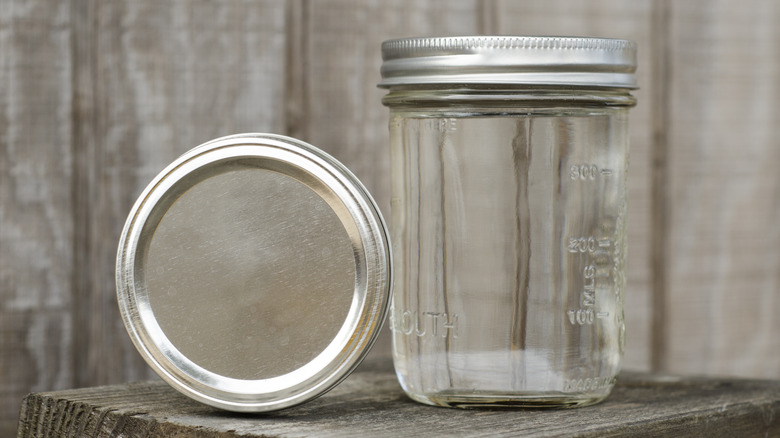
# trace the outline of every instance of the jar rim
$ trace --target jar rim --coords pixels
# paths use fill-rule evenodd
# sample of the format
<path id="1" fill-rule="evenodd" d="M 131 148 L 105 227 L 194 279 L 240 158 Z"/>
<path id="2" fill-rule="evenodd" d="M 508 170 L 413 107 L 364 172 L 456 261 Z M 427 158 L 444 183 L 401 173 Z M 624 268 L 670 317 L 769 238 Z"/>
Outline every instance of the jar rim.
<path id="1" fill-rule="evenodd" d="M 382 45 L 381 88 L 412 85 L 461 84 L 541 85 L 602 87 L 636 89 L 636 44 L 630 40 L 584 37 L 533 36 L 458 36 L 453 37 L 429 37 L 396 39 L 385 41 Z"/>

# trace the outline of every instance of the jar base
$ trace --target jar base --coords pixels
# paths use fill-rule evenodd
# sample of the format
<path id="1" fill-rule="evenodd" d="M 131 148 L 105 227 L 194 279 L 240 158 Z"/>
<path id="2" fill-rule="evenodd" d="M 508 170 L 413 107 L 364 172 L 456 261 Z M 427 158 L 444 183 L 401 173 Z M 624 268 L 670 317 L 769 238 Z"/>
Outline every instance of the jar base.
<path id="1" fill-rule="evenodd" d="M 467 409 L 515 408 L 520 409 L 562 409 L 589 406 L 603 401 L 609 394 L 585 394 L 581 395 L 563 394 L 552 394 L 548 395 L 540 394 L 484 394 L 440 393 L 428 395 L 406 393 L 411 399 L 424 404 L 436 406 Z"/>

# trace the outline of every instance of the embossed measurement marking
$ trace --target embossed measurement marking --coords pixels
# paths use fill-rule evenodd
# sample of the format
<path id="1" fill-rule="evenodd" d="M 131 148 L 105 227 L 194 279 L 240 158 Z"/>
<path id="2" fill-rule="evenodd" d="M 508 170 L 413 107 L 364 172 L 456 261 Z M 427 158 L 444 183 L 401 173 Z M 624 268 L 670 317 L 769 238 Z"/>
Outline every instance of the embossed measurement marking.
<path id="1" fill-rule="evenodd" d="M 569 238 L 568 241 L 567 249 L 569 253 L 594 253 L 600 249 L 609 248 L 612 243 L 610 239 L 605 238 L 601 239 L 597 239 L 591 236 L 592 237 L 581 237 Z"/>
<path id="2" fill-rule="evenodd" d="M 595 164 L 585 163 L 587 164 L 575 164 L 570 166 L 570 171 L 569 175 L 571 180 L 590 181 L 596 180 L 599 175 L 606 177 L 613 175 L 613 169 L 600 168 Z"/>
<path id="3" fill-rule="evenodd" d="M 580 308 L 568 310 L 567 314 L 569 321 L 572 325 L 592 325 L 596 319 L 603 319 L 609 317 L 609 312 L 596 311 L 596 288 L 597 278 L 610 278 L 610 272 L 604 272 L 604 266 L 612 264 L 612 258 L 609 250 L 614 242 L 608 238 L 598 238 L 593 236 L 568 238 L 566 249 L 570 254 L 579 254 L 587 260 L 586 264 L 582 271 L 583 286 L 580 292 Z"/>

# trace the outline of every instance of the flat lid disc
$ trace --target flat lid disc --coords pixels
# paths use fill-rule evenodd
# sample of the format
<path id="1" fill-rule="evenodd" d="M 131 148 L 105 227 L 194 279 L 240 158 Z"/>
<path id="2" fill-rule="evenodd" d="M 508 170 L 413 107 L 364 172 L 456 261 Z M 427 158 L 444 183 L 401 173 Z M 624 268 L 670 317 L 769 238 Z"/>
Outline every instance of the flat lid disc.
<path id="1" fill-rule="evenodd" d="M 294 405 L 321 395 L 346 377 L 360 362 L 373 343 L 387 311 L 391 280 L 389 247 L 385 225 L 373 200 L 357 179 L 336 160 L 311 145 L 287 137 L 265 134 L 245 134 L 213 140 L 188 152 L 160 173 L 143 193 L 131 211 L 123 232 L 117 259 L 117 291 L 120 310 L 130 337 L 148 364 L 173 387 L 194 399 L 220 408 L 237 411 L 270 411 Z"/>

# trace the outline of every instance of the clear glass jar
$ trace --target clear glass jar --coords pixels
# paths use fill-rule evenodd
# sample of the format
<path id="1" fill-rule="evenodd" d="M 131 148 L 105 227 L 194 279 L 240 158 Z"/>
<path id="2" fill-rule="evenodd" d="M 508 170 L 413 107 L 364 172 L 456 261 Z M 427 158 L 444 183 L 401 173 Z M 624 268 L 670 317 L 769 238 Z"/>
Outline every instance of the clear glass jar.
<path id="1" fill-rule="evenodd" d="M 615 384 L 624 348 L 624 265 L 626 250 L 626 175 L 628 164 L 628 108 L 634 105 L 635 46 L 629 41 L 585 38 L 517 37 L 457 37 L 393 40 L 383 44 L 383 87 L 390 89 L 383 101 L 390 109 L 392 192 L 391 234 L 394 257 L 394 292 L 390 318 L 395 368 L 402 387 L 412 399 L 429 404 L 457 407 L 493 406 L 564 407 L 588 405 L 604 399 Z"/>

